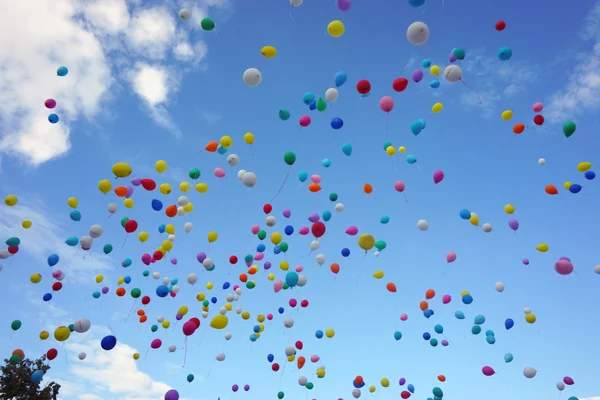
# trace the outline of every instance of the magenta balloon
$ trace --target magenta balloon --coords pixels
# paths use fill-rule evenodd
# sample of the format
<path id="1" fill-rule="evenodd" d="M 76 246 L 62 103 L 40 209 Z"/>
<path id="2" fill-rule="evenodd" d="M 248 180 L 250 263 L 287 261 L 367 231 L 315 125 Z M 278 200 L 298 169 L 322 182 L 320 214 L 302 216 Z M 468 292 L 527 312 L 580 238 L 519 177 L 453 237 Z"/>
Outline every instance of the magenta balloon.
<path id="1" fill-rule="evenodd" d="M 433 180 L 435 184 L 437 184 L 441 182 L 444 178 L 444 172 L 440 170 L 438 170 L 434 172 L 433 176 Z"/>
<path id="2" fill-rule="evenodd" d="M 394 107 L 394 100 L 389 96 L 385 96 L 380 99 L 380 106 L 381 110 L 387 113 L 391 112 Z"/>
<path id="3" fill-rule="evenodd" d="M 493 368 L 489 366 L 484 366 L 482 369 L 482 373 L 486 376 L 491 376 L 495 374 L 495 372 Z"/>
<path id="4" fill-rule="evenodd" d="M 510 219 L 508 223 L 509 226 L 512 230 L 517 231 L 519 228 L 519 224 L 518 220 L 514 219 Z"/>
<path id="5" fill-rule="evenodd" d="M 258 261 L 262 261 L 264 258 L 264 253 L 256 253 L 254 257 L 254 260 Z"/>
<path id="6" fill-rule="evenodd" d="M 183 325 L 182 330 L 184 334 L 184 335 L 189 336 L 193 334 L 196 330 L 197 329 L 196 324 L 192 321 L 188 321 Z"/>
<path id="7" fill-rule="evenodd" d="M 443 341 L 442 339 L 441 345 L 445 347 L 449 345 L 449 343 L 445 338 Z"/>
<path id="8" fill-rule="evenodd" d="M 458 60 L 457 59 L 454 55 L 455 54 L 450 54 L 449 57 L 449 61 L 452 63 Z"/>
<path id="9" fill-rule="evenodd" d="M 448 263 L 451 263 L 455 261 L 457 257 L 456 253 L 454 252 L 448 252 L 446 256 L 446 259 Z"/>
<path id="10" fill-rule="evenodd" d="M 144 254 L 143 254 L 141 258 L 142 262 L 146 265 L 150 265 L 151 261 L 152 258 L 150 254 L 146 253 Z"/>
<path id="11" fill-rule="evenodd" d="M 303 235 L 307 235 L 310 231 L 308 227 L 303 227 L 299 230 L 299 234 Z"/>
<path id="12" fill-rule="evenodd" d="M 562 260 L 557 261 L 554 266 L 556 272 L 562 275 L 568 275 L 572 273 L 574 269 L 573 264 L 569 261 L 565 259 L 560 259 Z"/>
<path id="13" fill-rule="evenodd" d="M 300 117 L 299 122 L 300 126 L 305 127 L 309 126 L 311 124 L 311 120 L 310 116 L 305 115 Z"/>
<path id="14" fill-rule="evenodd" d="M 179 394 L 177 390 L 172 389 L 168 391 L 167 391 L 164 397 L 164 400 L 178 400 L 179 398 Z"/>
<path id="15" fill-rule="evenodd" d="M 345 232 L 346 234 L 354 236 L 355 235 L 358 233 L 358 228 L 355 226 L 349 226 L 351 227 L 347 228 Z"/>
<path id="16" fill-rule="evenodd" d="M 574 384 L 574 380 L 570 377 L 566 376 L 563 378 L 563 382 L 567 385 L 569 385 L 569 386 Z"/>
<path id="17" fill-rule="evenodd" d="M 338 7 L 342 12 L 346 12 L 350 10 L 351 6 L 351 0 L 337 0 L 337 3 Z"/>
<path id="18" fill-rule="evenodd" d="M 155 339 L 151 342 L 151 346 L 153 349 L 157 349 L 161 347 L 162 343 L 163 342 L 159 339 Z"/>
<path id="19" fill-rule="evenodd" d="M 417 83 L 421 81 L 423 79 L 424 75 L 424 74 L 422 70 L 417 69 L 412 72 L 412 80 Z"/>
<path id="20" fill-rule="evenodd" d="M 394 186 L 395 190 L 399 192 L 403 192 L 405 188 L 405 186 L 404 182 L 400 181 L 396 181 L 394 184 Z"/>
<path id="21" fill-rule="evenodd" d="M 45 107 L 49 109 L 53 109 L 55 108 L 57 104 L 55 100 L 50 98 L 51 99 L 47 99 L 44 103 Z"/>
<path id="22" fill-rule="evenodd" d="M 447 304 L 451 302 L 451 296 L 447 294 L 445 294 L 442 299 L 443 304 Z"/>
<path id="23" fill-rule="evenodd" d="M 566 257 L 562 257 L 558 259 L 560 260 L 564 260 L 571 261 L 570 258 Z"/>

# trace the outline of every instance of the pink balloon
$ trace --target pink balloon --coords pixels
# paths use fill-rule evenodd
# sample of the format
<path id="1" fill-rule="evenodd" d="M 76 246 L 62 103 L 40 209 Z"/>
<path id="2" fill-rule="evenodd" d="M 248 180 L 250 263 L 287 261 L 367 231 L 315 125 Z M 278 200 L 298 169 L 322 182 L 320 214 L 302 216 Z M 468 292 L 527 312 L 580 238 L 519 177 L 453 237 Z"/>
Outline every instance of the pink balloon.
<path id="1" fill-rule="evenodd" d="M 272 320 L 273 318 L 273 314 L 269 313 L 270 314 L 266 314 L 268 315 L 266 316 L 268 320 Z"/>
<path id="2" fill-rule="evenodd" d="M 563 382 L 567 385 L 569 385 L 569 386 L 574 384 L 574 380 L 570 377 L 566 376 L 563 378 Z"/>
<path id="3" fill-rule="evenodd" d="M 61 277 L 62 273 L 62 271 L 60 270 L 54 270 L 52 273 L 53 278 L 55 279 L 59 279 Z"/>
<path id="4" fill-rule="evenodd" d="M 387 113 L 389 113 L 394 107 L 394 100 L 389 96 L 385 96 L 380 99 L 380 106 L 381 110 Z"/>
<path id="5" fill-rule="evenodd" d="M 257 233 L 261 230 L 260 229 L 259 225 L 256 225 L 256 224 L 252 226 L 251 229 L 252 234 L 259 234 Z"/>
<path id="6" fill-rule="evenodd" d="M 296 266 L 295 270 L 298 274 L 299 273 L 303 271 L 303 267 L 299 265 L 300 266 Z"/>
<path id="7" fill-rule="evenodd" d="M 254 257 L 254 260 L 259 261 L 263 260 L 264 258 L 264 253 L 256 253 Z"/>
<path id="8" fill-rule="evenodd" d="M 317 184 L 321 183 L 321 178 L 320 176 L 315 174 L 316 175 L 311 175 L 310 177 L 312 181 L 313 182 Z"/>
<path id="9" fill-rule="evenodd" d="M 159 339 L 155 339 L 151 341 L 151 346 L 153 349 L 157 349 L 161 347 L 162 345 L 162 341 Z"/>
<path id="10" fill-rule="evenodd" d="M 482 369 L 482 373 L 486 376 L 491 376 L 495 374 L 495 372 L 493 368 L 489 366 L 484 366 Z"/>
<path id="11" fill-rule="evenodd" d="M 310 361 L 314 363 L 318 362 L 320 359 L 321 358 L 317 355 L 313 355 L 310 357 Z"/>
<path id="12" fill-rule="evenodd" d="M 297 305 L 297 300 L 295 298 L 291 298 L 288 303 L 290 307 L 296 307 Z"/>
<path id="13" fill-rule="evenodd" d="M 51 109 L 55 108 L 57 104 L 55 100 L 53 99 L 47 99 L 44 103 L 45 107 L 49 109 Z"/>
<path id="14" fill-rule="evenodd" d="M 193 320 L 192 322 L 191 320 L 185 323 L 182 328 L 183 333 L 187 336 L 190 336 L 196 331 L 197 327 Z"/>
<path id="15" fill-rule="evenodd" d="M 400 320 L 402 321 L 406 321 L 408 319 L 408 315 L 406 313 L 402 313 L 400 316 Z"/>
<path id="16" fill-rule="evenodd" d="M 233 286 L 233 290 L 235 291 L 239 288 L 239 284 L 238 286 L 237 284 Z"/>
<path id="17" fill-rule="evenodd" d="M 225 177 L 225 172 L 223 168 L 217 167 L 219 168 L 215 168 L 214 173 L 214 174 L 217 178 L 221 178 Z"/>
<path id="18" fill-rule="evenodd" d="M 142 262 L 146 265 L 150 265 L 152 258 L 152 256 L 150 254 L 146 253 L 144 254 L 143 254 L 141 258 Z"/>
<path id="19" fill-rule="evenodd" d="M 352 236 L 356 235 L 358 232 L 358 228 L 355 226 L 350 226 L 350 227 L 346 229 L 345 233 Z"/>
<path id="20" fill-rule="evenodd" d="M 448 252 L 446 256 L 446 259 L 448 263 L 451 263 L 455 261 L 457 257 L 456 253 L 454 252 Z"/>
<path id="21" fill-rule="evenodd" d="M 543 109 L 544 108 L 542 103 L 540 102 L 536 102 L 533 106 L 532 108 L 534 112 L 538 113 L 542 111 Z"/>
<path id="22" fill-rule="evenodd" d="M 394 186 L 395 190 L 399 192 L 403 192 L 405 190 L 405 186 L 404 182 L 400 181 L 396 181 L 394 184 Z"/>
<path id="23" fill-rule="evenodd" d="M 311 119 L 310 116 L 304 115 L 305 116 L 301 116 L 299 120 L 300 126 L 304 127 L 308 127 L 311 123 Z"/>
<path id="24" fill-rule="evenodd" d="M 447 294 L 445 294 L 442 298 L 442 300 L 443 304 L 447 304 L 451 302 L 451 296 Z"/>
<path id="25" fill-rule="evenodd" d="M 274 291 L 276 293 L 283 289 L 283 282 L 280 280 L 276 280 L 273 285 Z"/>
<path id="26" fill-rule="evenodd" d="M 555 263 L 554 267 L 556 272 L 562 275 L 568 275 L 572 273 L 574 269 L 573 265 L 569 260 L 565 259 L 561 259 Z"/>
<path id="27" fill-rule="evenodd" d="M 299 234 L 303 235 L 307 235 L 310 231 L 308 227 L 303 227 L 299 230 Z"/>
<path id="28" fill-rule="evenodd" d="M 433 180 L 435 184 L 437 184 L 441 182 L 444 178 L 444 172 L 440 170 L 438 170 L 434 172 L 433 176 Z"/>

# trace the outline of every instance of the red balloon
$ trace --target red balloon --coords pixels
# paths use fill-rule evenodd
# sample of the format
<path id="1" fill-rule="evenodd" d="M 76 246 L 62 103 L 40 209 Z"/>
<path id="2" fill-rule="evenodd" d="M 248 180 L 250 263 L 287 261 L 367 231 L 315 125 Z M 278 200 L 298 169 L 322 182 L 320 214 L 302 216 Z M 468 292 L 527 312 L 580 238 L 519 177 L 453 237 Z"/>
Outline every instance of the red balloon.
<path id="1" fill-rule="evenodd" d="M 17 246 L 8 246 L 8 252 L 13 255 L 17 253 L 19 251 L 19 247 Z"/>
<path id="2" fill-rule="evenodd" d="M 157 186 L 154 180 L 147 178 L 141 180 L 141 183 L 145 190 L 146 189 L 148 191 L 153 191 L 156 187 Z"/>
<path id="3" fill-rule="evenodd" d="M 63 286 L 61 282 L 54 282 L 52 286 L 52 289 L 55 291 L 59 291 L 61 290 Z"/>
<path id="4" fill-rule="evenodd" d="M 278 363 L 273 363 L 272 365 L 272 369 L 275 373 L 276 372 L 280 369 L 280 367 Z"/>
<path id="5" fill-rule="evenodd" d="M 58 354 L 58 351 L 54 348 L 52 348 L 47 351 L 46 356 L 48 360 L 52 360 L 56 358 Z"/>
<path id="6" fill-rule="evenodd" d="M 303 348 L 303 343 L 300 341 L 296 341 L 295 346 L 298 350 L 302 350 Z"/>
<path id="7" fill-rule="evenodd" d="M 197 328 L 195 323 L 190 320 L 183 324 L 182 330 L 185 336 L 189 336 L 193 334 L 196 330 Z"/>
<path id="8" fill-rule="evenodd" d="M 369 81 L 367 80 L 360 80 L 357 84 L 356 88 L 359 93 L 364 95 L 365 94 L 369 93 L 371 89 L 371 85 Z"/>
<path id="9" fill-rule="evenodd" d="M 190 321 L 194 323 L 196 326 L 196 328 L 199 328 L 201 323 L 199 319 L 195 317 L 191 318 Z"/>
<path id="10" fill-rule="evenodd" d="M 312 224 L 311 231 L 315 238 L 319 238 L 323 236 L 325 233 L 326 229 L 325 224 L 319 221 Z"/>
<path id="11" fill-rule="evenodd" d="M 543 116 L 538 114 L 539 115 L 535 115 L 533 120 L 535 124 L 540 126 L 543 125 L 545 120 Z"/>
<path id="12" fill-rule="evenodd" d="M 306 308 L 309 304 L 308 300 L 302 300 L 301 303 L 301 307 Z"/>
<path id="13" fill-rule="evenodd" d="M 229 262 L 232 264 L 237 264 L 238 260 L 237 256 L 233 255 L 231 257 L 230 255 Z"/>
<path id="14" fill-rule="evenodd" d="M 405 78 L 397 78 L 393 83 L 393 89 L 397 92 L 401 92 L 405 90 L 406 89 L 408 84 L 408 80 Z"/>
<path id="15" fill-rule="evenodd" d="M 172 298 L 176 297 L 177 293 L 172 291 L 173 292 L 170 292 L 171 297 L 174 297 Z"/>
<path id="16" fill-rule="evenodd" d="M 143 296 L 142 301 L 141 301 L 143 305 L 146 305 L 150 303 L 151 299 L 149 296 Z"/>
<path id="17" fill-rule="evenodd" d="M 498 31 L 503 31 L 506 27 L 506 23 L 503 21 L 501 20 L 497 22 L 496 21 L 495 28 Z"/>
<path id="18" fill-rule="evenodd" d="M 263 206 L 263 210 L 265 214 L 270 214 L 272 211 L 272 206 L 268 203 Z"/>
<path id="19" fill-rule="evenodd" d="M 411 395 L 411 393 L 407 391 L 403 391 L 402 393 L 401 391 L 401 395 L 402 399 L 408 399 Z"/>
<path id="20" fill-rule="evenodd" d="M 125 224 L 125 231 L 128 233 L 132 233 L 136 231 L 138 227 L 138 223 L 134 220 L 129 219 Z"/>
<path id="21" fill-rule="evenodd" d="M 158 250 L 153 253 L 153 259 L 157 261 L 160 261 L 163 257 L 163 253 L 160 251 Z"/>

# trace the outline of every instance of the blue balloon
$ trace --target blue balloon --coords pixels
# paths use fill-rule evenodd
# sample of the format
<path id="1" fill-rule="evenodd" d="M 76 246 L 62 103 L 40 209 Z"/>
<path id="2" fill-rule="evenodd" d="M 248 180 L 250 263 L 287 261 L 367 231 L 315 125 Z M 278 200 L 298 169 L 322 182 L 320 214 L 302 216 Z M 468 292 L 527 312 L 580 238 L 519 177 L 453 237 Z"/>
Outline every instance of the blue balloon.
<path id="1" fill-rule="evenodd" d="M 436 333 L 441 334 L 443 333 L 443 328 L 440 324 L 436 324 L 438 325 L 435 325 L 434 329 Z"/>
<path id="2" fill-rule="evenodd" d="M 159 285 L 158 287 L 157 285 L 156 292 L 157 296 L 162 298 L 166 297 L 169 293 L 169 288 L 165 285 Z"/>
<path id="3" fill-rule="evenodd" d="M 462 297 L 462 302 L 467 305 L 471 304 L 473 301 L 473 300 L 472 296 L 468 295 L 466 295 Z"/>
<path id="4" fill-rule="evenodd" d="M 42 370 L 35 370 L 31 375 L 31 381 L 34 383 L 39 383 L 43 380 L 44 374 Z"/>
<path id="5" fill-rule="evenodd" d="M 274 254 L 280 254 L 281 252 L 281 250 L 279 246 L 277 244 L 273 249 Z"/>
<path id="6" fill-rule="evenodd" d="M 423 127 L 421 122 L 419 121 L 421 120 L 416 120 L 412 122 L 410 126 L 411 132 L 416 136 L 422 131 Z"/>
<path id="7" fill-rule="evenodd" d="M 310 105 L 315 102 L 316 98 L 315 94 L 311 93 L 312 92 L 308 92 L 304 94 L 303 99 L 303 103 L 306 105 Z"/>
<path id="8" fill-rule="evenodd" d="M 465 220 L 469 220 L 471 217 L 471 213 L 469 210 L 465 209 L 461 209 L 459 212 L 459 216 L 463 219 Z"/>
<path id="9" fill-rule="evenodd" d="M 584 175 L 586 179 L 591 180 L 593 180 L 594 179 L 596 175 L 594 171 L 586 171 Z"/>
<path id="10" fill-rule="evenodd" d="M 309 110 L 314 111 L 316 108 L 316 102 L 314 102 L 309 105 Z"/>
<path id="11" fill-rule="evenodd" d="M 72 220 L 76 222 L 80 221 L 82 216 L 80 212 L 81 211 L 76 210 L 72 210 L 70 214 L 71 221 Z"/>
<path id="12" fill-rule="evenodd" d="M 424 340 L 429 340 L 431 338 L 431 334 L 427 332 L 425 332 L 424 334 L 423 332 L 423 336 L 422 334 Z"/>
<path id="13" fill-rule="evenodd" d="M 341 87 L 347 80 L 347 73 L 344 71 L 339 71 L 335 73 L 334 80 L 336 87 Z"/>
<path id="14" fill-rule="evenodd" d="M 578 184 L 573 184 L 569 187 L 569 191 L 574 194 L 578 193 L 582 190 L 582 186 Z"/>
<path id="15" fill-rule="evenodd" d="M 465 316 L 463 312 L 461 311 L 456 311 L 455 313 L 455 317 L 460 320 L 465 319 Z"/>
<path id="16" fill-rule="evenodd" d="M 129 284 L 131 281 L 131 277 L 129 276 L 125 276 L 124 279 L 125 284 Z"/>
<path id="17" fill-rule="evenodd" d="M 281 314 L 285 313 L 283 312 L 285 311 L 283 307 L 279 307 L 278 312 Z"/>
<path id="18" fill-rule="evenodd" d="M 355 379 L 353 382 L 354 387 L 359 389 L 365 386 L 365 382 L 363 381 L 359 386 L 356 381 Z"/>
<path id="19" fill-rule="evenodd" d="M 70 237 L 65 240 L 65 243 L 70 246 L 75 246 L 79 243 L 79 239 L 77 237 L 73 236 L 74 237 Z"/>
<path id="20" fill-rule="evenodd" d="M 284 229 L 285 234 L 288 235 L 288 236 L 293 234 L 294 230 L 293 226 L 291 225 L 287 225 Z"/>
<path id="21" fill-rule="evenodd" d="M 495 344 L 496 341 L 495 336 L 491 335 L 487 335 L 486 338 L 487 343 L 491 345 Z"/>
<path id="22" fill-rule="evenodd" d="M 67 75 L 68 73 L 68 68 L 65 66 L 61 66 L 57 68 L 57 76 L 63 77 Z"/>
<path id="23" fill-rule="evenodd" d="M 52 267 L 56 265 L 59 261 L 59 256 L 56 254 L 52 254 L 48 257 L 47 261 L 49 266 Z"/>
<path id="24" fill-rule="evenodd" d="M 426 127 L 426 121 L 424 119 L 421 118 L 416 121 L 419 121 L 422 127 L 422 129 L 425 129 Z"/>
<path id="25" fill-rule="evenodd" d="M 323 338 L 323 331 L 319 330 L 318 329 L 315 333 L 315 337 L 319 339 Z"/>
<path id="26" fill-rule="evenodd" d="M 158 226 L 158 230 L 161 234 L 165 232 L 166 230 L 166 225 L 164 224 L 162 224 Z"/>
<path id="27" fill-rule="evenodd" d="M 481 333 L 482 328 L 478 325 L 474 325 L 471 330 L 472 334 L 477 335 L 480 333 Z"/>
<path id="28" fill-rule="evenodd" d="M 112 335 L 109 335 L 104 337 L 101 341 L 101 346 L 104 350 L 108 351 L 113 349 L 116 345 L 117 341 L 116 337 Z"/>
<path id="29" fill-rule="evenodd" d="M 229 288 L 230 287 L 230 283 L 228 282 L 224 282 L 222 286 L 223 289 L 225 290 Z"/>
<path id="30" fill-rule="evenodd" d="M 301 182 L 305 182 L 308 178 L 308 173 L 303 171 L 298 174 L 298 178 L 300 181 Z"/>
<path id="31" fill-rule="evenodd" d="M 390 217 L 388 216 L 382 216 L 380 219 L 380 223 L 385 224 L 389 223 L 390 221 Z"/>
<path id="32" fill-rule="evenodd" d="M 322 160 L 322 163 L 323 167 L 328 168 L 331 166 L 331 160 L 326 158 Z"/>
<path id="33" fill-rule="evenodd" d="M 406 162 L 411 165 L 416 163 L 417 161 L 417 157 L 413 155 L 407 155 L 406 158 Z"/>
<path id="34" fill-rule="evenodd" d="M 510 330 L 514 325 L 514 321 L 510 318 L 509 318 L 507 319 L 506 319 L 504 324 L 506 329 L 506 330 Z"/>
<path id="35" fill-rule="evenodd" d="M 430 59 L 426 58 L 422 60 L 421 64 L 423 68 L 428 68 L 432 65 L 432 61 Z"/>
<path id="36" fill-rule="evenodd" d="M 333 129 L 337 130 L 341 128 L 342 128 L 343 124 L 344 124 L 342 119 L 337 117 L 336 117 L 332 119 L 330 124 Z"/>
<path id="37" fill-rule="evenodd" d="M 413 384 L 409 384 L 407 385 L 407 389 L 410 393 L 414 393 L 414 388 Z"/>
<path id="38" fill-rule="evenodd" d="M 352 145 L 348 143 L 344 143 L 342 146 L 342 151 L 346 156 L 350 156 L 352 153 L 352 149 L 353 151 Z"/>
<path id="39" fill-rule="evenodd" d="M 425 4 L 425 0 L 408 0 L 409 5 L 416 8 L 417 7 L 423 6 Z"/>
<path id="40" fill-rule="evenodd" d="M 402 333 L 400 331 L 396 331 L 395 333 L 394 331 L 394 336 L 395 340 L 399 341 L 402 337 Z"/>
<path id="41" fill-rule="evenodd" d="M 299 275 L 295 271 L 291 271 L 286 274 L 285 281 L 289 287 L 295 287 L 298 283 L 299 279 Z"/>
<path id="42" fill-rule="evenodd" d="M 435 79 L 430 82 L 430 87 L 433 89 L 435 89 L 439 87 L 440 85 L 440 81 L 439 81 Z"/>
<path id="43" fill-rule="evenodd" d="M 512 49 L 508 47 L 503 47 L 499 49 L 497 54 L 498 58 L 502 61 L 508 61 L 512 56 Z"/>
<path id="44" fill-rule="evenodd" d="M 51 293 L 47 293 L 43 295 L 43 301 L 45 301 L 46 302 L 51 300 L 52 299 L 52 295 Z"/>
<path id="45" fill-rule="evenodd" d="M 171 280 L 171 285 L 177 285 L 178 281 L 178 278 L 176 277 L 172 279 Z"/>
<path id="46" fill-rule="evenodd" d="M 129 258 L 127 258 L 122 261 L 123 268 L 124 267 L 128 267 L 132 265 L 132 260 Z"/>
<path id="47" fill-rule="evenodd" d="M 211 302 L 214 304 L 216 304 L 218 300 L 217 298 L 213 296 L 211 299 Z"/>
<path id="48" fill-rule="evenodd" d="M 322 213 L 322 217 L 325 222 L 329 221 L 332 217 L 332 213 L 328 210 L 326 210 Z"/>
<path id="49" fill-rule="evenodd" d="M 253 331 L 256 333 L 260 332 L 260 327 L 259 325 L 255 325 L 253 328 Z"/>
<path id="50" fill-rule="evenodd" d="M 154 199 L 153 199 L 151 203 L 152 208 L 154 211 L 158 211 L 162 210 L 163 206 L 163 204 L 160 200 Z M 160 232 L 160 227 L 159 230 Z"/>
<path id="51" fill-rule="evenodd" d="M 427 309 L 423 311 L 423 315 L 427 318 L 429 318 L 434 315 L 434 311 L 430 309 Z"/>
<path id="52" fill-rule="evenodd" d="M 266 246 L 262 243 L 260 243 L 257 247 L 257 252 L 261 253 L 265 251 L 266 250 Z"/>
<path id="53" fill-rule="evenodd" d="M 343 248 L 341 251 L 342 256 L 344 257 L 348 257 L 350 254 L 350 250 L 347 248 Z"/>
<path id="54" fill-rule="evenodd" d="M 495 336 L 494 332 L 491 330 L 486 330 L 486 336 Z"/>
<path id="55" fill-rule="evenodd" d="M 513 361 L 513 359 L 514 359 L 512 354 L 511 353 L 507 353 L 504 355 L 504 359 L 506 363 L 509 363 Z"/>
<path id="56" fill-rule="evenodd" d="M 477 325 L 481 325 L 486 322 L 484 321 L 486 320 L 484 316 L 482 315 L 477 315 L 474 319 L 474 323 Z"/>
<path id="57" fill-rule="evenodd" d="M 55 124 L 59 122 L 59 117 L 58 115 L 53 113 L 48 116 L 48 121 L 53 124 Z"/>
<path id="58" fill-rule="evenodd" d="M 144 277 L 148 277 L 150 273 L 150 271 L 146 270 L 144 272 L 143 270 L 143 275 Z"/>
<path id="59" fill-rule="evenodd" d="M 222 155 L 226 154 L 227 152 L 227 148 L 225 148 L 221 145 L 219 145 L 217 149 L 217 152 Z"/>
<path id="60" fill-rule="evenodd" d="M 252 333 L 249 338 L 251 340 L 249 341 L 255 342 L 257 339 L 257 335 L 254 333 Z"/>
<path id="61" fill-rule="evenodd" d="M 100 298 L 101 294 L 99 291 L 96 291 L 92 293 L 92 296 L 97 299 Z"/>
<path id="62" fill-rule="evenodd" d="M 268 354 L 267 359 L 271 364 L 274 360 L 274 355 L 272 354 Z"/>

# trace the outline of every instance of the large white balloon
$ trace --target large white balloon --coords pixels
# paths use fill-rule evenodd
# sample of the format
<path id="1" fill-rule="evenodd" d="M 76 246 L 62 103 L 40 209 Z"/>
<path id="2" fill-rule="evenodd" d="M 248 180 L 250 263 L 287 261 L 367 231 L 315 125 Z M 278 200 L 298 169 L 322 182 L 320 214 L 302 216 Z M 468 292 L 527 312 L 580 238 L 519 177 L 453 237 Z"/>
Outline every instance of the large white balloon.
<path id="1" fill-rule="evenodd" d="M 212 268 L 214 265 L 214 261 L 210 258 L 205 258 L 202 263 L 205 268 L 208 269 Z"/>
<path id="2" fill-rule="evenodd" d="M 255 173 L 251 172 L 246 172 L 242 177 L 242 182 L 246 187 L 251 188 L 255 186 L 257 182 L 257 178 Z"/>
<path id="3" fill-rule="evenodd" d="M 333 102 L 337 100 L 339 96 L 339 93 L 337 89 L 335 88 L 330 88 L 326 90 L 325 97 L 328 102 Z"/>
<path id="4" fill-rule="evenodd" d="M 298 382 L 300 386 L 306 386 L 307 382 L 308 382 L 307 378 L 304 376 L 302 376 L 298 378 Z"/>
<path id="5" fill-rule="evenodd" d="M 501 282 L 497 282 L 494 286 L 497 291 L 499 292 L 503 292 L 505 287 L 503 283 Z"/>
<path id="6" fill-rule="evenodd" d="M 193 224 L 190 222 L 186 222 L 184 225 L 184 231 L 187 233 L 191 232 L 193 228 Z"/>
<path id="7" fill-rule="evenodd" d="M 187 196 L 183 196 L 183 195 L 178 198 L 178 205 L 181 206 L 186 206 L 189 202 L 189 200 Z"/>
<path id="8" fill-rule="evenodd" d="M 91 236 L 93 238 L 98 238 L 102 235 L 103 231 L 103 228 L 99 225 L 93 225 L 89 230 L 89 236 Z"/>
<path id="9" fill-rule="evenodd" d="M 361 393 L 360 389 L 354 388 L 356 389 L 353 389 L 352 393 L 353 397 L 357 399 L 360 398 L 361 394 Z"/>
<path id="10" fill-rule="evenodd" d="M 83 333 L 88 331 L 89 330 L 91 326 L 91 322 L 86 318 L 82 318 L 78 320 L 77 320 L 74 325 L 74 330 L 79 333 Z"/>
<path id="11" fill-rule="evenodd" d="M 301 274 L 300 274 L 298 278 L 298 282 L 297 285 L 298 287 L 302 287 L 306 285 L 307 281 L 307 277 L 305 275 Z"/>
<path id="12" fill-rule="evenodd" d="M 0 250 L 0 259 L 6 259 L 12 256 L 12 254 L 7 250 L 9 249 L 4 249 Z"/>
<path id="13" fill-rule="evenodd" d="M 447 66 L 444 71 L 444 76 L 447 81 L 453 83 L 460 81 L 462 77 L 462 70 L 458 65 L 452 64 L 448 66 Z"/>
<path id="14" fill-rule="evenodd" d="M 219 353 L 218 355 L 217 353 L 216 360 L 220 361 L 224 361 L 226 357 L 224 353 Z"/>
<path id="15" fill-rule="evenodd" d="M 535 377 L 537 373 L 537 369 L 531 367 L 527 367 L 523 369 L 523 374 L 525 377 L 530 379 Z"/>
<path id="16" fill-rule="evenodd" d="M 427 231 L 429 226 L 427 220 L 419 220 L 417 224 L 418 229 L 422 231 Z"/>
<path id="17" fill-rule="evenodd" d="M 291 318 L 289 317 L 284 319 L 284 325 L 286 328 L 290 328 L 293 327 L 294 323 L 294 320 Z"/>
<path id="18" fill-rule="evenodd" d="M 160 272 L 153 272 L 152 275 L 154 279 L 159 279 L 160 277 Z"/>
<path id="19" fill-rule="evenodd" d="M 267 216 L 265 220 L 265 224 L 269 227 L 272 227 L 276 225 L 276 218 L 273 216 Z"/>
<path id="20" fill-rule="evenodd" d="M 176 345 L 172 344 L 173 345 L 170 345 L 168 349 L 170 353 L 172 353 L 176 351 Z"/>
<path id="21" fill-rule="evenodd" d="M 524 309 L 524 313 L 526 314 L 530 314 L 532 312 L 530 308 L 529 307 L 525 307 Z"/>
<path id="22" fill-rule="evenodd" d="M 408 41 L 414 45 L 420 45 L 426 42 L 429 36 L 429 28 L 425 23 L 417 21 L 413 23 L 408 27 L 407 32 L 407 37 Z"/>
<path id="23" fill-rule="evenodd" d="M 290 346 L 286 346 L 286 348 L 284 350 L 286 356 L 289 357 L 295 354 L 295 350 L 294 347 Z"/>
<path id="24" fill-rule="evenodd" d="M 184 21 L 185 21 L 189 20 L 190 16 L 191 15 L 189 10 L 186 8 L 182 8 L 179 12 L 179 18 Z"/>
<path id="25" fill-rule="evenodd" d="M 303 0 L 290 0 L 290 2 L 291 6 L 296 7 L 300 6 L 303 2 Z"/>
<path id="26" fill-rule="evenodd" d="M 88 236 L 83 236 L 80 240 L 80 244 L 82 249 L 85 250 L 90 250 L 92 246 L 92 241 L 93 241 L 92 237 Z"/>
<path id="27" fill-rule="evenodd" d="M 249 68 L 244 72 L 243 76 L 243 80 L 246 85 L 250 87 L 255 87 L 259 85 L 262 81 L 262 76 L 259 70 L 255 68 Z"/>
<path id="28" fill-rule="evenodd" d="M 239 156 L 235 154 L 231 154 L 227 157 L 227 161 L 229 165 L 234 167 L 238 165 L 240 160 L 239 161 Z"/>
<path id="29" fill-rule="evenodd" d="M 224 337 L 226 340 L 230 340 L 232 338 L 232 334 L 230 333 L 226 333 L 224 336 Z"/>

